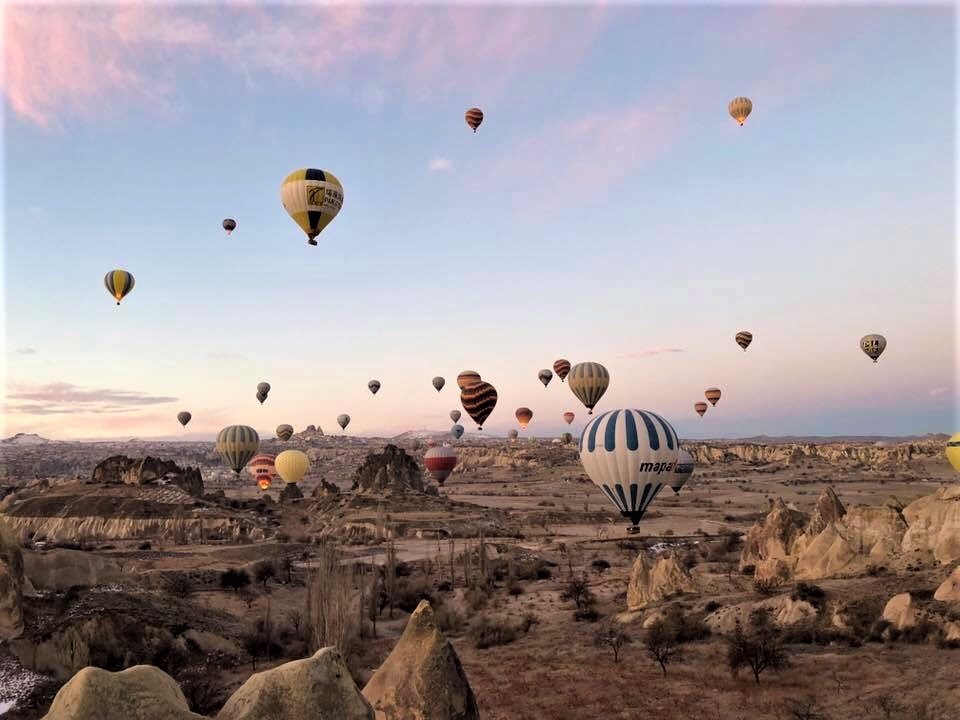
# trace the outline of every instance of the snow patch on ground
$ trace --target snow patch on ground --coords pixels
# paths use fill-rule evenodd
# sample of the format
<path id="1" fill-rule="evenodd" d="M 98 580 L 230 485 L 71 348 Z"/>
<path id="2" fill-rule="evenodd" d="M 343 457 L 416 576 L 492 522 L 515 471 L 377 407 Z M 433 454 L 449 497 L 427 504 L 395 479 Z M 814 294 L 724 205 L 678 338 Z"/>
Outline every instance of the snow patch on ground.
<path id="1" fill-rule="evenodd" d="M 28 698 L 38 686 L 49 682 L 49 678 L 21 667 L 15 658 L 0 654 L 0 716 L 4 715 L 11 710 L 15 708 L 18 701 Z"/>

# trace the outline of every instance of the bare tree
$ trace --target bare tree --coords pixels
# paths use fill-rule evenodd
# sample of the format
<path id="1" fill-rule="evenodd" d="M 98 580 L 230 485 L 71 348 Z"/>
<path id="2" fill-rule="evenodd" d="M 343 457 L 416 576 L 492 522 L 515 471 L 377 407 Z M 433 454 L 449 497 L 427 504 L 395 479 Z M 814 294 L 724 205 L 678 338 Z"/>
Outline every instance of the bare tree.
<path id="1" fill-rule="evenodd" d="M 776 670 L 788 667 L 789 663 L 779 629 L 771 620 L 768 611 L 756 610 L 751 614 L 749 630 L 745 630 L 738 620 L 733 633 L 727 641 L 727 653 L 728 665 L 735 677 L 741 667 L 747 666 L 752 670 L 756 684 L 760 684 L 760 674 L 769 669 Z"/>
<path id="2" fill-rule="evenodd" d="M 656 620 L 645 632 L 643 642 L 648 654 L 661 668 L 663 675 L 667 675 L 667 665 L 682 659 L 683 655 L 678 636 L 675 628 L 660 620 Z"/>
<path id="3" fill-rule="evenodd" d="M 352 569 L 343 565 L 341 554 L 331 542 L 325 542 L 319 546 L 316 564 L 311 563 L 308 580 L 309 594 L 309 614 L 312 650 L 316 650 L 331 645 L 336 645 L 346 658 L 352 650 L 352 642 L 358 631 L 357 622 L 358 615 L 353 604 L 357 594 L 354 587 Z"/>
<path id="4" fill-rule="evenodd" d="M 593 603 L 593 595 L 589 588 L 588 582 L 585 577 L 572 577 L 567 583 L 564 589 L 561 597 L 566 600 L 572 600 L 578 609 L 584 609 Z"/>
<path id="5" fill-rule="evenodd" d="M 595 645 L 609 647 L 613 653 L 615 663 L 619 662 L 620 653 L 624 645 L 631 643 L 632 641 L 630 637 L 626 632 L 621 623 L 611 618 L 604 622 L 596 634 L 594 640 Z"/>
<path id="6" fill-rule="evenodd" d="M 397 597 L 397 561 L 395 544 L 391 536 L 387 544 L 384 571 L 384 580 L 383 587 L 390 613 L 390 618 L 393 619 L 393 612 Z"/>

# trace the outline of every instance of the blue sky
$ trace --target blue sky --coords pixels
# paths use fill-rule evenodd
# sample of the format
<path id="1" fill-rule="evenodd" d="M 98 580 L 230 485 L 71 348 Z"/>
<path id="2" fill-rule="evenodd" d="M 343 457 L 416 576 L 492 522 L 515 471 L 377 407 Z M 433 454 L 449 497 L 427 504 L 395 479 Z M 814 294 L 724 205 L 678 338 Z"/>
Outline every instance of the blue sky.
<path id="1" fill-rule="evenodd" d="M 191 431 L 209 436 L 225 424 L 244 423 L 268 435 L 280 422 L 333 428 L 337 413 L 352 415 L 351 433 L 380 434 L 447 426 L 458 371 L 474 368 L 499 389 L 501 399 L 484 432 L 505 433 L 519 405 L 535 411 L 528 433 L 546 435 L 566 430 L 560 413 L 573 409 L 582 428 L 586 410 L 558 379 L 543 389 L 536 372 L 560 357 L 604 363 L 613 380 L 598 409 L 628 406 L 652 409 L 669 418 L 683 437 L 953 432 L 956 421 L 954 12 L 950 8 L 816 7 L 261 7 L 15 7 L 6 9 L 5 155 L 6 431 L 69 437 L 175 436 L 177 410 L 192 411 Z M 312 247 L 279 205 L 279 183 L 291 170 L 308 166 L 331 170 L 345 185 L 344 209 Z M 135 273 L 137 287 L 118 309 L 102 286 L 103 273 L 116 266 Z M 889 348 L 876 366 L 858 350 L 858 338 L 869 331 L 886 334 Z M 734 95 L 750 95 L 755 110 L 742 129 L 725 112 Z M 701 421 L 691 406 L 714 384 L 725 394 Z M 462 112 L 476 104 L 487 114 L 478 134 L 468 131 Z M 732 341 L 739 329 L 753 330 L 755 342 L 745 354 Z M 253 397 L 260 379 L 274 386 L 263 407 Z M 239 223 L 230 238 L 219 227 L 228 215 Z M 439 396 L 429 384 L 437 373 L 449 381 Z M 372 377 L 384 383 L 376 398 L 365 387 Z"/>

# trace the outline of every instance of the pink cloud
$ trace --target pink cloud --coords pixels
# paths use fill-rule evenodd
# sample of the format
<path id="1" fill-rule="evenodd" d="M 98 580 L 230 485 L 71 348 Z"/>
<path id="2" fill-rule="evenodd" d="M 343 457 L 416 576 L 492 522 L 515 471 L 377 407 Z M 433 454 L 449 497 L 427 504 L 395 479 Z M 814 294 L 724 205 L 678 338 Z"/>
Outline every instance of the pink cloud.
<path id="1" fill-rule="evenodd" d="M 373 111 L 383 107 L 388 98 L 386 88 L 398 88 L 412 99 L 461 87 L 486 102 L 518 72 L 533 72 L 575 62 L 591 45 L 604 20 L 603 9 L 571 9 L 402 6 L 384 7 L 355 5 L 190 7 L 164 6 L 19 6 L 7 7 L 4 20 L 6 75 L 3 89 L 15 113 L 42 127 L 56 126 L 58 119 L 117 110 L 121 103 L 176 104 L 178 81 L 191 77 L 200 62 L 209 73 L 226 73 L 225 80 L 244 78 L 250 88 L 277 78 L 319 91 L 345 93 Z"/>

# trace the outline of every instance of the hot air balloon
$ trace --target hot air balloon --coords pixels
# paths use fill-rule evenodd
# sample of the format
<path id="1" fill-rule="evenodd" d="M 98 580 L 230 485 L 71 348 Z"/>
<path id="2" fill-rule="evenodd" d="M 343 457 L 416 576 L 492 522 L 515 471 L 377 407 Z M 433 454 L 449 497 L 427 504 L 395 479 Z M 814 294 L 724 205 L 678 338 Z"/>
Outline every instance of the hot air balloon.
<path id="1" fill-rule="evenodd" d="M 431 476 L 437 481 L 438 485 L 442 487 L 445 480 L 450 475 L 457 463 L 457 456 L 454 450 L 448 446 L 430 448 L 424 455 L 424 463 Z"/>
<path id="2" fill-rule="evenodd" d="M 270 384 L 266 382 L 260 382 L 257 386 L 257 392 L 266 395 L 270 392 L 271 388 Z"/>
<path id="3" fill-rule="evenodd" d="M 533 412 L 529 408 L 521 407 L 516 410 L 515 414 L 521 428 L 526 428 L 533 416 Z"/>
<path id="4" fill-rule="evenodd" d="M 256 394 L 256 398 L 260 402 L 261 406 L 267 398 L 267 394 L 266 393 L 262 393 L 258 391 Z"/>
<path id="5" fill-rule="evenodd" d="M 560 437 L 561 442 L 565 444 L 570 444 L 573 440 L 572 434 L 568 432 L 563 432 Z"/>
<path id="6" fill-rule="evenodd" d="M 271 486 L 271 480 L 266 478 L 262 478 L 256 481 L 260 490 L 265 492 L 269 490 Z"/>
<path id="7" fill-rule="evenodd" d="M 342 414 L 337 416 L 337 422 L 344 431 L 350 421 L 350 416 L 346 414 Z"/>
<path id="8" fill-rule="evenodd" d="M 561 380 L 563 382 L 570 371 L 571 365 L 569 361 L 565 359 L 557 359 L 553 365 L 553 370 Z"/>
<path id="9" fill-rule="evenodd" d="M 736 333 L 735 338 L 736 343 L 745 351 L 752 341 L 753 337 L 752 333 L 748 331 L 740 331 Z"/>
<path id="10" fill-rule="evenodd" d="M 507 434 L 508 438 L 512 441 L 514 441 L 517 439 L 519 432 L 515 429 L 510 429 Z"/>
<path id="11" fill-rule="evenodd" d="M 372 380 L 368 382 L 368 387 L 371 393 L 375 395 L 380 388 L 382 384 L 377 380 Z"/>
<path id="12" fill-rule="evenodd" d="M 275 460 L 276 472 L 286 484 L 294 484 L 301 480 L 310 467 L 310 462 L 308 456 L 300 450 L 286 450 L 277 455 Z"/>
<path id="13" fill-rule="evenodd" d="M 237 225 L 235 220 L 231 218 L 227 218 L 222 221 L 222 226 L 228 235 L 230 235 Z"/>
<path id="14" fill-rule="evenodd" d="M 738 122 L 740 126 L 743 126 L 746 119 L 750 114 L 752 110 L 752 101 L 746 97 L 736 97 L 728 104 L 728 113 Z"/>
<path id="15" fill-rule="evenodd" d="M 471 370 L 467 370 L 460 373 L 457 378 L 457 383 L 460 389 L 463 390 L 472 385 L 481 382 L 481 376 L 475 371 Z"/>
<path id="16" fill-rule="evenodd" d="M 445 384 L 445 380 L 442 376 L 437 376 L 432 379 L 432 384 L 435 389 L 439 392 L 441 391 Z"/>
<path id="17" fill-rule="evenodd" d="M 572 424 L 572 423 L 575 418 L 575 413 L 568 411 L 564 412 L 562 416 L 564 420 L 568 425 Z"/>
<path id="18" fill-rule="evenodd" d="M 460 439 L 465 431 L 462 425 L 458 424 L 454 424 L 451 429 L 451 433 L 455 439 Z"/>
<path id="19" fill-rule="evenodd" d="M 707 403 L 703 402 L 695 402 L 694 407 L 695 411 L 702 417 L 705 413 L 707 411 L 708 407 Z"/>
<path id="20" fill-rule="evenodd" d="M 132 274 L 124 270 L 110 270 L 105 276 L 104 281 L 105 286 L 108 291 L 116 300 L 116 304 L 120 306 L 120 301 L 131 292 L 135 284 L 135 279 Z"/>
<path id="21" fill-rule="evenodd" d="M 580 460 L 588 476 L 632 523 L 635 528 L 650 504 L 664 485 L 672 480 L 680 449 L 676 432 L 666 420 L 651 411 L 628 409 L 605 412 L 587 424 L 580 438 Z"/>
<path id="22" fill-rule="evenodd" d="M 247 470 L 254 480 L 259 482 L 262 478 L 270 482 L 276 476 L 275 463 L 275 456 L 268 454 L 257 454 L 251 459 L 247 465 Z"/>
<path id="23" fill-rule="evenodd" d="M 541 369 L 538 374 L 539 379 L 543 384 L 546 388 L 553 377 L 553 374 L 551 370 L 547 369 Z"/>
<path id="24" fill-rule="evenodd" d="M 187 411 L 182 411 L 177 414 L 177 419 L 184 428 L 190 421 L 192 417 L 191 413 Z"/>
<path id="25" fill-rule="evenodd" d="M 718 388 L 708 388 L 705 392 L 705 398 L 715 407 L 719 400 L 721 396 L 721 390 Z"/>
<path id="26" fill-rule="evenodd" d="M 946 454 L 953 468 L 958 472 L 960 472 L 960 433 L 955 433 L 949 440 L 946 445 Z"/>
<path id="27" fill-rule="evenodd" d="M 490 384 L 482 381 L 471 385 L 461 391 L 461 402 L 464 409 L 478 425 L 478 430 L 482 430 L 482 425 L 492 412 L 496 404 L 498 396 L 496 389 Z"/>
<path id="28" fill-rule="evenodd" d="M 461 412 L 458 410 L 451 410 L 449 414 L 451 420 L 455 423 L 457 423 L 461 417 Z"/>
<path id="29" fill-rule="evenodd" d="M 284 441 L 288 441 L 293 436 L 294 430 L 292 426 L 288 424 L 282 424 L 277 426 L 275 433 L 276 432 L 277 437 Z"/>
<path id="30" fill-rule="evenodd" d="M 216 449 L 230 468 L 235 472 L 238 477 L 240 472 L 259 449 L 260 440 L 256 431 L 249 426 L 236 425 L 226 427 L 219 432 L 216 442 Z"/>
<path id="31" fill-rule="evenodd" d="M 484 117 L 482 110 L 475 107 L 468 109 L 465 113 L 465 119 L 468 125 L 475 133 L 482 122 Z"/>
<path id="32" fill-rule="evenodd" d="M 681 448 L 680 450 L 673 477 L 670 482 L 670 487 L 677 496 L 681 489 L 692 476 L 695 468 L 695 460 L 689 452 Z"/>
<path id="33" fill-rule="evenodd" d="M 881 354 L 884 352 L 887 342 L 884 336 L 877 334 L 870 334 L 861 338 L 860 345 L 862 351 L 876 363 Z"/>
<path id="34" fill-rule="evenodd" d="M 343 205 L 344 193 L 342 185 L 336 177 L 327 171 L 316 169 L 299 169 L 287 176 L 281 184 L 281 199 L 283 207 L 291 217 L 306 234 L 310 245 L 317 245 L 316 238 L 339 213 Z"/>
<path id="35" fill-rule="evenodd" d="M 569 375 L 571 379 L 570 389 L 588 409 L 588 414 L 592 415 L 593 409 L 599 401 L 609 386 L 610 377 L 606 368 L 598 363 L 589 362 L 575 364 L 571 369 Z"/>

